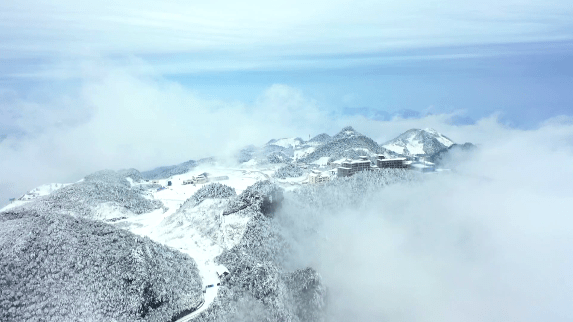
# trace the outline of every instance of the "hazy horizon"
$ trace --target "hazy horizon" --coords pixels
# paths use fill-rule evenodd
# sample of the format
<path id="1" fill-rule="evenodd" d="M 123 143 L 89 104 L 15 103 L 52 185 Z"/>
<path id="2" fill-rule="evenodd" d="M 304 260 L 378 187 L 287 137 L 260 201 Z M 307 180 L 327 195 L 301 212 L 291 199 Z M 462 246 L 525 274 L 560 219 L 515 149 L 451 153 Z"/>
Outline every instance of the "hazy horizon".
<path id="1" fill-rule="evenodd" d="M 415 184 L 401 183 L 364 196 L 360 207 L 329 211 L 293 207 L 284 217 L 306 224 L 301 214 L 312 213 L 321 218 L 312 229 L 331 239 L 292 240 L 300 255 L 294 262 L 318 269 L 331 293 L 329 319 L 336 321 L 569 321 L 573 318 L 572 299 L 570 210 L 573 206 L 573 12 L 571 1 L 555 0 L 399 2 L 361 1 L 195 2 L 172 0 L 163 2 L 98 0 L 89 2 L 24 0 L 0 2 L 0 207 L 41 184 L 74 182 L 97 170 L 135 168 L 141 171 L 211 156 L 231 159 L 240 148 L 286 137 L 309 138 L 321 133 L 335 134 L 347 125 L 381 144 L 412 128 L 433 128 L 456 142 L 480 145 L 476 153 L 460 161 L 456 172 L 425 176 Z"/>

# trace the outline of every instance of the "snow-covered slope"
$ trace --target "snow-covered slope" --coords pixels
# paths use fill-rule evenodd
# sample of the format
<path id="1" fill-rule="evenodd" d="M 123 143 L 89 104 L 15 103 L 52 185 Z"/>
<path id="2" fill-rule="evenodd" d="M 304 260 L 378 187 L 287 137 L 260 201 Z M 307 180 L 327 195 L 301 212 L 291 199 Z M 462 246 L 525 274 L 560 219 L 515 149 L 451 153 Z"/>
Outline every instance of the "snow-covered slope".
<path id="1" fill-rule="evenodd" d="M 318 273 L 311 268 L 287 266 L 282 262 L 292 249 L 282 232 L 280 217 L 274 213 L 283 206 L 283 191 L 301 191 L 296 201 L 306 205 L 318 201 L 336 208 L 360 196 L 370 188 L 379 188 L 390 183 L 407 179 L 412 173 L 406 170 L 391 170 L 369 171 L 347 178 L 340 178 L 320 187 L 303 184 L 309 169 L 325 165 L 330 161 L 367 155 L 373 159 L 376 154 L 383 154 L 389 157 L 402 153 L 415 154 L 410 151 L 426 153 L 430 150 L 451 146 L 451 140 L 432 130 L 410 130 L 390 144 L 396 151 L 389 151 L 368 137 L 347 126 L 331 138 L 328 134 L 321 134 L 308 141 L 297 138 L 272 140 L 262 147 L 251 146 L 243 150 L 239 156 L 241 165 L 229 167 L 213 159 L 185 162 L 175 166 L 162 167 L 142 173 L 134 169 L 115 171 L 99 171 L 74 184 L 42 186 L 28 194 L 25 200 L 11 204 L 11 211 L 38 211 L 51 215 L 61 214 L 86 225 L 97 221 L 98 231 L 109 225 L 128 231 L 149 242 L 158 243 L 188 255 L 195 260 L 198 278 L 194 281 L 207 292 L 196 298 L 169 312 L 170 316 L 185 307 L 175 318 L 194 319 L 198 321 L 322 321 L 326 289 Z M 203 173 L 217 183 L 187 184 L 189 179 Z M 347 197 L 332 199 L 331 195 L 341 196 L 341 192 L 353 191 Z M 238 312 L 252 316 L 237 318 Z M 309 230 L 302 228 L 301 233 L 307 234 Z M 221 272 L 231 273 L 221 278 Z M 340 183 L 343 189 L 335 188 Z M 18 232 L 23 237 L 26 232 Z"/>
<path id="2" fill-rule="evenodd" d="M 308 143 L 317 143 L 322 144 L 327 142 L 332 139 L 331 138 L 328 134 L 324 133 L 317 135 L 308 141 Z"/>
<path id="3" fill-rule="evenodd" d="M 98 221 L 69 216 L 64 212 L 52 209 L 18 207 L 0 213 L 0 321 L 169 321 L 184 310 L 196 307 L 202 301 L 201 280 L 195 261 L 190 257 L 158 243 Z"/>
<path id="4" fill-rule="evenodd" d="M 300 138 L 284 138 L 280 139 L 274 139 L 268 142 L 266 145 L 274 145 L 279 146 L 285 148 L 294 148 L 299 145 L 303 144 L 304 142 L 305 141 Z"/>
<path id="5" fill-rule="evenodd" d="M 389 157 L 395 155 L 395 154 L 378 145 L 374 140 L 356 131 L 351 127 L 349 126 L 342 129 L 341 131 L 331 138 L 323 141 L 324 143 L 316 147 L 315 150 L 305 156 L 300 158 L 299 161 L 307 163 L 312 163 L 325 158 L 336 160 L 343 158 L 357 158 L 362 155 L 366 155 L 373 158 L 378 154 L 383 154 Z"/>
<path id="6" fill-rule="evenodd" d="M 432 155 L 454 144 L 454 142 L 445 136 L 434 130 L 428 128 L 423 130 L 419 129 L 412 129 L 407 131 L 396 138 L 384 144 L 383 147 L 396 153 L 410 156 L 417 155 Z"/>
<path id="7" fill-rule="evenodd" d="M 46 196 L 61 188 L 62 188 L 67 186 L 71 184 L 53 183 L 49 184 L 45 184 L 37 187 L 29 191 L 20 197 L 13 201 L 1 210 L 7 210 L 15 207 L 20 206 L 40 197 Z"/>
<path id="8" fill-rule="evenodd" d="M 337 160 L 343 158 L 355 158 L 364 155 L 374 158 L 378 154 L 383 154 L 387 157 L 394 157 L 398 154 L 386 149 L 370 138 L 356 131 L 352 127 L 348 126 L 332 137 L 324 133 L 318 135 L 307 141 L 297 138 L 292 138 L 274 139 L 270 141 L 264 146 L 260 148 L 253 146 L 247 147 L 240 151 L 238 157 L 239 162 L 244 164 L 263 165 L 267 163 L 281 163 L 300 162 L 310 164 L 314 163 L 320 160 L 319 164 L 324 164 L 324 160 Z"/>

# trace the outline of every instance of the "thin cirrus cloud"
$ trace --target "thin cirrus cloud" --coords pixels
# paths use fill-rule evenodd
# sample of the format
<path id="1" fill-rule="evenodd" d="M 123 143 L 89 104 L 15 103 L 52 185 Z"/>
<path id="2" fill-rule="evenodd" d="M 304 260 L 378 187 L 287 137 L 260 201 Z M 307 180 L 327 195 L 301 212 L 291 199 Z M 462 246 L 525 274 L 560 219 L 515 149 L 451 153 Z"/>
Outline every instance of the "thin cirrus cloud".
<path id="1" fill-rule="evenodd" d="M 567 1 L 552 3 L 522 0 L 510 2 L 487 1 L 483 2 L 433 2 L 419 1 L 404 3 L 370 1 L 357 3 L 348 1 L 313 1 L 247 2 L 213 1 L 201 3 L 184 1 L 155 2 L 147 1 L 130 2 L 94 1 L 80 4 L 69 1 L 29 1 L 11 2 L 0 5 L 0 60 L 15 60 L 27 57 L 41 57 L 50 60 L 131 55 L 176 54 L 191 55 L 189 61 L 199 62 L 193 67 L 207 69 L 238 69 L 271 68 L 282 63 L 285 56 L 297 57 L 307 55 L 337 55 L 382 52 L 395 49 L 461 45 L 567 40 L 573 38 L 571 18 L 573 11 Z M 296 65 L 298 58 L 289 63 Z"/>

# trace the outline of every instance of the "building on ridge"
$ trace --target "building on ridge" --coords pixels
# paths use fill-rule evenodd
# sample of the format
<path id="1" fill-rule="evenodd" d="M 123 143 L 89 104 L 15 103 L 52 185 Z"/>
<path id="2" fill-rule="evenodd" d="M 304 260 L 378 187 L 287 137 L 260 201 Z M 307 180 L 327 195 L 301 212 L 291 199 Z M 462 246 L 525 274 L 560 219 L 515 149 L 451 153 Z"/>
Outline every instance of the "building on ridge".
<path id="1" fill-rule="evenodd" d="M 185 180 L 184 180 L 182 184 L 184 185 L 193 184 L 198 184 L 207 183 L 209 180 L 205 174 L 206 173 L 202 173 L 197 176 L 193 176 L 191 179 Z"/>
<path id="2" fill-rule="evenodd" d="M 348 159 L 342 162 L 341 166 L 338 167 L 337 176 L 342 177 L 350 176 L 360 171 L 371 170 L 371 163 L 367 156 L 360 156 L 358 160 L 352 160 Z"/>
<path id="3" fill-rule="evenodd" d="M 330 176 L 320 171 L 316 170 L 312 170 L 310 174 L 308 176 L 308 182 L 311 184 L 318 184 L 324 182 L 326 182 L 330 180 Z"/>
<path id="4" fill-rule="evenodd" d="M 384 155 L 378 155 L 377 160 L 377 167 L 381 169 L 386 168 L 408 168 L 410 162 L 406 160 L 408 159 L 406 158 L 396 158 L 386 159 Z"/>

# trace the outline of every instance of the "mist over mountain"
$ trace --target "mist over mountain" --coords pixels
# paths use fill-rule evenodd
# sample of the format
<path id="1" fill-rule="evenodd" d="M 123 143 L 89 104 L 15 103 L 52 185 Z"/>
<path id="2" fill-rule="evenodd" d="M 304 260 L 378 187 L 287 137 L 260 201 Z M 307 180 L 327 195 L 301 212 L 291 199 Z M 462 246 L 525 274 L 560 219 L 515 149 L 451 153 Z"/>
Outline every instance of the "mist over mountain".
<path id="1" fill-rule="evenodd" d="M 471 143 L 467 142 L 463 144 L 455 144 L 455 143 L 450 146 L 439 151 L 428 157 L 427 156 L 427 161 L 435 163 L 438 165 L 449 166 L 453 164 L 449 161 L 460 162 L 460 159 L 467 158 L 471 158 L 471 154 L 479 147 Z"/>
<path id="2" fill-rule="evenodd" d="M 573 7 L 570 0 L 534 1 L 322 1 L 123 1 L 20 0 L 0 2 L 0 322 L 42 321 L 165 322 L 350 322 L 507 322 L 573 322 L 573 197 Z"/>
<path id="3" fill-rule="evenodd" d="M 353 181 L 341 181 L 342 186 L 331 184 L 317 190 L 304 189 L 285 198 L 284 180 L 275 183 L 257 178 L 247 187 L 234 184 L 242 192 L 237 195 L 234 188 L 221 183 L 211 183 L 197 187 L 183 182 L 193 173 L 212 166 L 209 177 L 218 170 L 217 158 L 208 158 L 141 172 L 134 168 L 118 171 L 104 170 L 93 173 L 76 183 L 45 186 L 32 191 L 1 211 L 4 222 L 3 257 L 4 279 L 1 283 L 11 291 L 3 291 L 6 320 L 44 317 L 48 320 L 89 319 L 106 319 L 156 321 L 182 318 L 190 314 L 200 321 L 246 321 L 266 319 L 272 321 L 324 321 L 327 315 L 327 288 L 318 272 L 309 265 L 296 264 L 296 244 L 292 236 L 305 232 L 290 224 L 282 209 L 305 200 L 315 200 L 324 189 L 350 190 L 373 189 L 409 178 L 405 171 L 389 171 L 355 176 Z M 306 171 L 290 161 L 300 149 L 312 149 L 298 165 L 326 156 L 331 159 L 385 151 L 375 141 L 346 126 L 333 137 L 322 134 L 306 142 L 300 138 L 271 140 L 261 148 L 250 148 L 255 157 L 267 157 L 258 166 L 281 165 L 273 169 L 272 179 L 304 178 Z M 28 256 L 42 261 L 27 267 L 9 264 L 14 258 Z M 52 298 L 45 298 L 38 292 L 48 289 L 55 292 Z M 74 306 L 86 306 L 77 300 L 90 302 L 90 309 L 74 310 Z M 278 152 L 288 157 L 284 160 L 270 161 Z M 184 258 L 190 260 L 189 271 L 180 267 Z M 73 296 L 61 297 L 58 290 L 69 290 Z M 24 305 L 37 297 L 43 298 L 37 305 Z M 113 269 L 118 278 L 106 275 L 108 269 Z M 42 275 L 41 282 L 26 283 L 27 279 L 33 280 Z M 218 276 L 217 289 L 211 290 L 215 284 L 209 281 Z M 191 257 L 200 259 L 196 267 Z M 229 274 L 223 277 L 220 266 Z M 158 249 L 160 243 L 171 247 Z M 142 248 L 143 256 L 134 250 Z M 187 239 L 181 240 L 181 234 L 188 235 Z M 311 201 L 311 208 L 320 206 Z M 344 187 L 353 182 L 354 188 Z M 68 255 L 65 262 L 59 257 Z M 176 280 L 169 277 L 176 272 Z M 81 289 L 84 295 L 77 297 Z"/>
<path id="4" fill-rule="evenodd" d="M 430 161 L 442 150 L 446 150 L 454 144 L 450 139 L 432 129 L 411 129 L 401 134 L 394 139 L 380 145 L 372 139 L 360 133 L 349 126 L 341 130 L 332 137 L 325 133 L 316 136 L 307 141 L 297 138 L 290 138 L 274 139 L 270 141 L 261 148 L 250 146 L 243 149 L 239 152 L 238 161 L 242 163 L 251 161 L 259 164 L 272 163 L 277 164 L 282 163 L 299 162 L 312 164 L 318 162 L 318 164 L 347 158 L 356 159 L 361 156 L 367 156 L 373 160 L 379 155 L 383 155 L 388 158 L 399 157 L 409 157 L 422 155 Z"/>
<path id="5" fill-rule="evenodd" d="M 2 292 L 3 320 L 38 319 L 53 321 L 97 318 L 124 321 L 346 321 L 351 320 L 378 321 L 382 315 L 391 321 L 404 320 L 431 321 L 442 315 L 449 321 L 461 320 L 478 321 L 466 302 L 455 301 L 447 294 L 466 294 L 480 310 L 490 306 L 502 311 L 504 306 L 480 291 L 477 282 L 503 297 L 504 287 L 492 282 L 516 270 L 525 274 L 507 279 L 506 286 L 527 285 L 541 294 L 566 294 L 565 290 L 537 284 L 526 278 L 534 272 L 526 266 L 516 267 L 513 260 L 522 264 L 544 254 L 543 249 L 521 255 L 503 234 L 507 232 L 515 239 L 531 238 L 530 244 L 545 238 L 554 252 L 568 252 L 556 242 L 564 237 L 551 226 L 547 233 L 537 231 L 539 206 L 553 210 L 553 220 L 563 220 L 561 207 L 569 202 L 566 194 L 556 193 L 557 204 L 545 197 L 553 186 L 543 186 L 546 192 L 539 196 L 537 184 L 550 180 L 568 191 L 562 175 L 549 178 L 540 173 L 522 187 L 529 198 L 525 206 L 520 198 L 504 199 L 504 192 L 522 177 L 512 166 L 515 160 L 507 151 L 528 150 L 542 142 L 561 142 L 570 130 L 565 124 L 560 133 L 546 128 L 528 139 L 517 135 L 500 148 L 469 143 L 457 144 L 436 130 L 411 128 L 383 145 L 347 125 L 332 136 L 323 133 L 307 141 L 297 137 L 272 139 L 262 146 L 251 145 L 232 157 L 215 156 L 141 172 L 135 169 L 97 171 L 74 183 L 47 184 L 32 190 L 0 211 L 2 221 L 1 256 L 3 278 L 0 282 L 8 291 Z M 320 184 L 310 184 L 308 174 L 333 170 L 328 162 L 365 155 L 371 159 L 381 154 L 388 158 L 401 157 L 414 162 L 421 155 L 437 169 L 429 174 L 412 169 L 381 169 L 359 172 L 349 177 L 333 177 Z M 530 221 L 525 231 L 505 229 L 517 214 L 529 214 Z M 565 266 L 541 269 L 543 280 L 551 281 L 553 276 L 562 276 Z M 542 147 L 541 164 L 551 163 L 556 147 Z M 500 217 L 488 199 L 515 208 Z M 533 311 L 510 311 L 510 316 L 539 316 Z M 540 302 L 547 316 L 552 316 L 547 308 L 556 304 L 548 300 Z M 438 313 L 432 307 L 447 307 L 454 302 L 457 310 L 440 309 Z M 495 311 L 488 314 L 488 321 L 505 315 Z M 511 294 L 520 302 L 526 300 L 525 294 Z M 474 270 L 482 270 L 484 275 L 471 277 Z M 563 175 L 572 169 L 564 167 Z"/>

